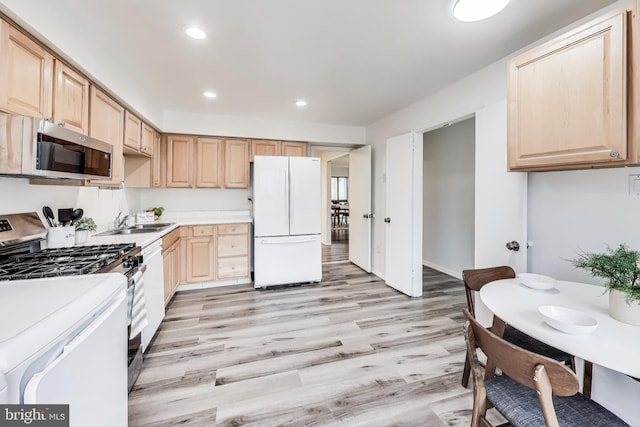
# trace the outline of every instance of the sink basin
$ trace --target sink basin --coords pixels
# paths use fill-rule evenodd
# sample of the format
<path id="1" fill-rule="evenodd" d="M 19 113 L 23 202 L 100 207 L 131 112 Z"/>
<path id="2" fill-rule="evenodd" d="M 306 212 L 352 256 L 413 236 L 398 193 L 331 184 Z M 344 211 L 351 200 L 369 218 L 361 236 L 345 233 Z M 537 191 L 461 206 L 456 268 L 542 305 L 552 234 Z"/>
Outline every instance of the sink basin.
<path id="1" fill-rule="evenodd" d="M 175 223 L 151 223 L 149 224 L 139 224 L 129 227 L 118 229 L 110 230 L 100 233 L 94 235 L 96 236 L 124 235 L 134 234 L 149 233 L 159 232 L 164 229 L 173 225 Z"/>

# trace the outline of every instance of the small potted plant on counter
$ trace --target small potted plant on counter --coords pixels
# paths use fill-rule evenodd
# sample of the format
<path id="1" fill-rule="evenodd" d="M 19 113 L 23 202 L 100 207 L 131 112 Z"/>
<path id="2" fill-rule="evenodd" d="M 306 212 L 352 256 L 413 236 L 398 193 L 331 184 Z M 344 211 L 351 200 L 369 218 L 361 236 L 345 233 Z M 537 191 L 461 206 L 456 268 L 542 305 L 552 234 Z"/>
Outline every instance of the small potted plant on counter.
<path id="1" fill-rule="evenodd" d="M 97 227 L 94 221 L 91 217 L 81 217 L 75 224 L 75 244 L 82 244 L 86 242 L 88 238 L 88 231 L 95 231 Z"/>
<path id="2" fill-rule="evenodd" d="M 605 253 L 586 253 L 579 254 L 578 258 L 571 261 L 574 266 L 589 271 L 593 277 L 599 277 L 605 279 L 605 285 L 609 292 L 609 309 L 611 317 L 625 323 L 640 326 L 640 267 L 638 263 L 640 259 L 640 252 L 628 248 L 626 244 L 620 244 L 615 250 L 608 246 Z"/>
<path id="3" fill-rule="evenodd" d="M 164 208 L 162 207 L 152 207 L 147 209 L 147 212 L 153 212 L 154 214 L 154 220 L 158 220 L 162 214 L 164 210 Z"/>

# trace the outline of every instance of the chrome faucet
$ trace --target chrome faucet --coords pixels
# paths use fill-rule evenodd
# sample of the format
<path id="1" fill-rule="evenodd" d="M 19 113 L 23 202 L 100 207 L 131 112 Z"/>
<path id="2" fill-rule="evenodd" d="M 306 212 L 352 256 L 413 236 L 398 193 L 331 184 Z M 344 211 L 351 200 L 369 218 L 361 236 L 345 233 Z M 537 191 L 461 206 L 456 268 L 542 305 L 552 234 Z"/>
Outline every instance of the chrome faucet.
<path id="1" fill-rule="evenodd" d="M 114 221 L 114 228 L 117 229 L 122 229 L 125 224 L 129 216 L 130 215 L 125 215 L 122 219 L 120 218 L 124 212 L 120 211 Z"/>

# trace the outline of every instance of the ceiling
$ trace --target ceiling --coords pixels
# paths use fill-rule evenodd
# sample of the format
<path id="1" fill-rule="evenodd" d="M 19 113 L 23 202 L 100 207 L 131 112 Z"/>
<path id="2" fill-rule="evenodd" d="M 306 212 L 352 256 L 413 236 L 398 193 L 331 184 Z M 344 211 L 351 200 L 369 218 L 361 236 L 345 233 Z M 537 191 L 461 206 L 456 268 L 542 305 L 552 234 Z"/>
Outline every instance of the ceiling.
<path id="1" fill-rule="evenodd" d="M 19 22 L 50 37 L 40 23 L 51 21 L 58 33 L 51 41 L 57 45 L 75 43 L 74 58 L 92 76 L 110 75 L 108 80 L 125 81 L 159 111 L 175 111 L 338 125 L 365 126 L 407 106 L 614 1 L 608 0 L 514 0 L 498 16 L 476 23 L 458 22 L 451 17 L 451 0 L 57 0 L 0 0 L 0 10 Z M 198 41 L 187 38 L 182 30 L 189 24 L 196 24 L 208 33 L 208 38 Z M 100 67 L 86 65 L 80 58 L 101 57 Z M 217 93 L 217 99 L 206 99 L 201 95 L 206 89 Z M 136 106 L 127 93 L 116 93 L 121 99 Z M 296 99 L 304 99 L 309 103 L 304 109 L 295 106 Z"/>

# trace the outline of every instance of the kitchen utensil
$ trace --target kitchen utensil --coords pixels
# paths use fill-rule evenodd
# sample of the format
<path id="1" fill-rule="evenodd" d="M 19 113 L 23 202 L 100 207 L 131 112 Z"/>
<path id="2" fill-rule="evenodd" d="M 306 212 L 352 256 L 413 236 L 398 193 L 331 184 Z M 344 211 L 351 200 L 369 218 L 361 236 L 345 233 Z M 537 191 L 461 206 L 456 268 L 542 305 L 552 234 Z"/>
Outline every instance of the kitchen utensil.
<path id="1" fill-rule="evenodd" d="M 58 209 L 58 219 L 60 223 L 64 226 L 68 226 L 71 221 L 71 214 L 73 210 L 72 208 L 62 208 Z"/>
<path id="2" fill-rule="evenodd" d="M 54 227 L 56 226 L 55 222 L 55 218 L 52 209 L 48 206 L 44 206 L 43 209 L 43 214 L 48 223 L 50 227 Z"/>
<path id="3" fill-rule="evenodd" d="M 79 220 L 83 217 L 83 209 L 79 208 L 73 210 L 70 216 L 71 222 L 70 226 L 71 225 L 73 225 Z"/>

